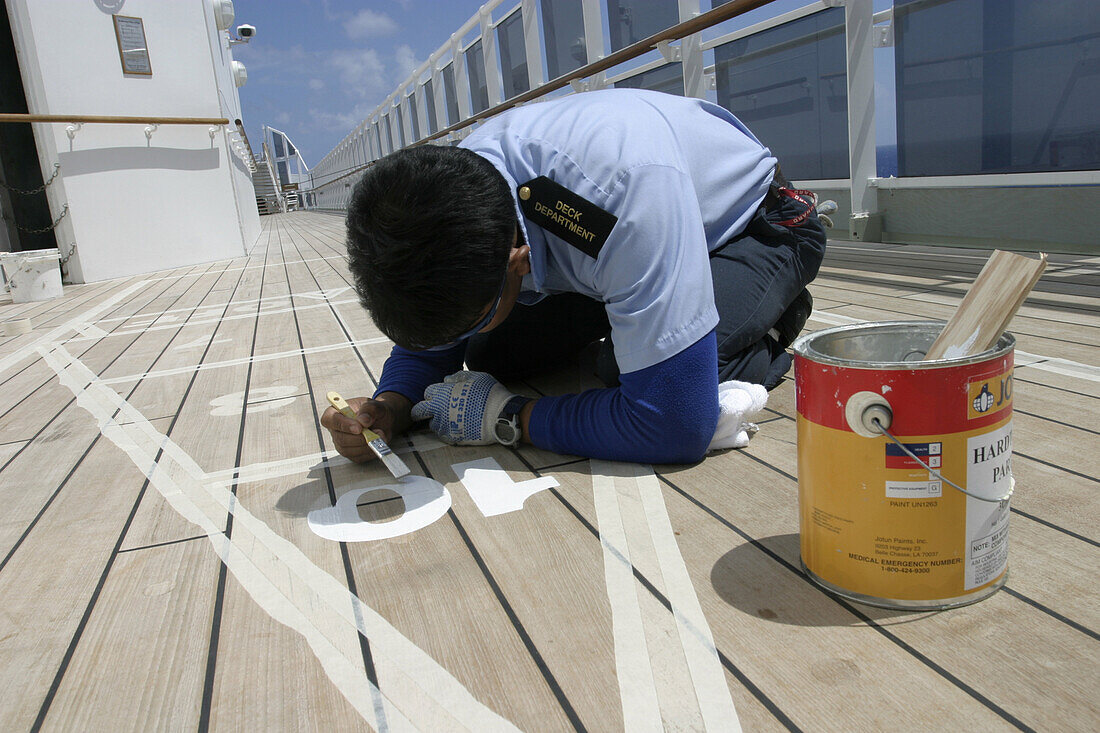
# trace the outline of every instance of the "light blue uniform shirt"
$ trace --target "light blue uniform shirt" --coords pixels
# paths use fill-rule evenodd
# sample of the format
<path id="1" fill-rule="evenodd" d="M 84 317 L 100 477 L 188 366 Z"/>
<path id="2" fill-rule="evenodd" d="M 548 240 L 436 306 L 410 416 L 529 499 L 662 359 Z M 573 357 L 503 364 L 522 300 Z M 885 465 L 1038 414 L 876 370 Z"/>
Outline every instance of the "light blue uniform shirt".
<path id="1" fill-rule="evenodd" d="M 531 250 L 531 273 L 524 278 L 521 301 L 530 302 L 535 294 L 578 292 L 605 303 L 620 372 L 635 372 L 674 356 L 710 332 L 718 324 L 708 254 L 744 229 L 767 193 L 776 162 L 768 150 L 727 110 L 705 101 L 642 90 L 615 89 L 582 93 L 515 109 L 487 121 L 460 144 L 487 159 L 503 174 L 515 196 L 519 186 L 542 175 L 619 218 L 595 259 L 527 219 L 516 201 L 520 225 Z"/>

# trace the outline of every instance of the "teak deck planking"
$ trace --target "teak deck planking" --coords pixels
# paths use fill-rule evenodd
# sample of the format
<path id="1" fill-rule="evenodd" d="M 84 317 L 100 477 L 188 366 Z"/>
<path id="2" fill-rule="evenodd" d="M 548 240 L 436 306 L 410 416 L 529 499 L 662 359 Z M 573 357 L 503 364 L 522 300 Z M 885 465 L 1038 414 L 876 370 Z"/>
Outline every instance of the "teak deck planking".
<path id="1" fill-rule="evenodd" d="M 1010 326 L 1018 340 L 1014 419 L 1015 476 L 1008 584 L 975 605 L 944 612 L 901 612 L 837 600 L 813 586 L 799 570 L 794 388 L 789 377 L 771 396 L 748 449 L 719 452 L 691 466 L 617 467 L 532 448 L 439 446 L 426 432 L 393 441 L 412 471 L 445 485 L 453 504 L 441 518 L 414 532 L 388 540 L 342 543 L 322 539 L 307 527 L 306 515 L 352 489 L 394 484 L 382 465 L 355 466 L 335 456 L 317 421 L 330 388 L 350 397 L 372 392 L 389 348 L 356 300 L 344 261 L 341 217 L 303 212 L 263 218 L 264 232 L 248 257 L 87 286 L 67 286 L 63 297 L 40 304 L 0 304 L 0 318 L 31 317 L 35 331 L 0 342 L 0 491 L 5 509 L 0 529 L 0 728 L 22 729 L 446 729 L 514 726 L 524 730 L 615 730 L 638 721 L 670 729 L 702 726 L 705 712 L 732 702 L 744 730 L 975 729 L 1094 730 L 1100 720 L 1100 606 L 1092 579 L 1100 554 L 1096 528 L 1100 432 L 1100 258 L 1051 255 L 1047 272 Z M 988 256 L 986 252 L 836 241 L 814 285 L 815 309 L 808 330 L 857 321 L 947 319 Z M 560 485 L 530 496 L 521 511 L 485 517 L 454 473 L 453 464 L 490 457 L 516 482 L 549 475 Z M 509 386 L 531 396 L 596 387 L 591 349 L 570 368 Z M 701 672 L 682 636 L 695 605 L 718 654 L 713 673 Z M 360 515 L 381 522 L 396 520 L 406 508 L 399 496 L 367 493 Z M 64 373 L 95 375 L 78 402 L 53 368 L 68 352 L 76 362 Z M 608 595 L 615 569 L 626 569 L 633 594 Z M 636 598 L 634 636 L 624 635 L 623 598 Z M 101 425 L 90 411 L 109 404 L 129 407 Z M 666 510 L 669 536 L 652 514 L 654 485 Z M 686 589 L 674 570 L 680 557 L 690 580 Z"/>

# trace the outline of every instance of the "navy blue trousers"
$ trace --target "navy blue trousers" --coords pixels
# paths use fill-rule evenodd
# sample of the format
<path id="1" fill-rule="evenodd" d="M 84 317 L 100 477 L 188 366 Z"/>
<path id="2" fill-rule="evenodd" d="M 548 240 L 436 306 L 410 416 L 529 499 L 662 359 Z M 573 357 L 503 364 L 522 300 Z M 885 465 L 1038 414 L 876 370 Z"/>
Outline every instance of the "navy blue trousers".
<path id="1" fill-rule="evenodd" d="M 732 379 L 775 387 L 792 365 L 789 353 L 767 333 L 816 275 L 824 255 L 827 237 L 815 211 L 797 226 L 781 226 L 777 222 L 790 220 L 805 212 L 806 207 L 794 199 L 782 198 L 770 210 L 760 209 L 743 232 L 710 254 L 711 274 L 719 320 L 717 331 L 719 382 Z M 489 372 L 499 379 L 516 379 L 558 368 L 590 344 L 609 335 L 610 327 L 602 302 L 573 293 L 549 296 L 531 306 L 517 304 L 505 322 L 490 332 L 471 337 L 465 359 L 470 369 Z M 608 338 L 598 357 L 597 370 L 605 383 L 615 384 L 618 372 Z"/>

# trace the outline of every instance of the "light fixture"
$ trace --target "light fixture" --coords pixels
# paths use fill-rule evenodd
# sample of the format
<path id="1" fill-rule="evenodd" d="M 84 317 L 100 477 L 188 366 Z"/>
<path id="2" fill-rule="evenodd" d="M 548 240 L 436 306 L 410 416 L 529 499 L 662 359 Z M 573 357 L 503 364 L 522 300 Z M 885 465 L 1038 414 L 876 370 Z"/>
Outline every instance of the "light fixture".
<path id="1" fill-rule="evenodd" d="M 225 31 L 229 29 L 235 17 L 234 6 L 232 0 L 210 0 L 217 29 L 220 31 Z"/>

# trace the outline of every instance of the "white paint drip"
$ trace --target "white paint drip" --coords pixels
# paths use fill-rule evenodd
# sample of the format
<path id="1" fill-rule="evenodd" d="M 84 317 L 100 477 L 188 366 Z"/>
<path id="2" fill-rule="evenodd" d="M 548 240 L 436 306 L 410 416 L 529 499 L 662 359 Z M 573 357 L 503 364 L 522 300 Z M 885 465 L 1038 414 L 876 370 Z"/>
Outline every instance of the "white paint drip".
<path id="1" fill-rule="evenodd" d="M 980 328 L 976 328 L 972 334 L 961 344 L 953 344 L 945 349 L 942 359 L 951 359 L 969 356 L 980 334 Z"/>
<path id="2" fill-rule="evenodd" d="M 179 514 L 205 532 L 219 558 L 252 599 L 274 619 L 297 632 L 306 640 L 328 677 L 365 720 L 376 729 L 399 730 L 462 728 L 472 731 L 491 730 L 516 730 L 515 726 L 476 700 L 453 676 L 328 573 L 315 565 L 301 550 L 239 504 L 226 486 L 203 482 L 204 473 L 194 460 L 167 436 L 157 431 L 145 417 L 56 342 L 50 349 L 39 346 L 37 351 L 77 399 L 77 404 L 96 419 L 103 435 L 124 451 L 155 488 Z M 386 692 L 380 691 L 366 676 L 353 631 L 369 639 L 380 679 L 386 679 Z M 234 537 L 228 537 L 219 529 L 227 514 L 234 516 Z M 114 419 L 116 411 L 131 422 L 122 425 Z"/>
<path id="3" fill-rule="evenodd" d="M 488 517 L 521 510 L 526 499 L 538 492 L 561 485 L 552 477 L 539 477 L 516 483 L 493 458 L 488 457 L 472 461 L 452 465 L 453 470 L 483 515 Z"/>

